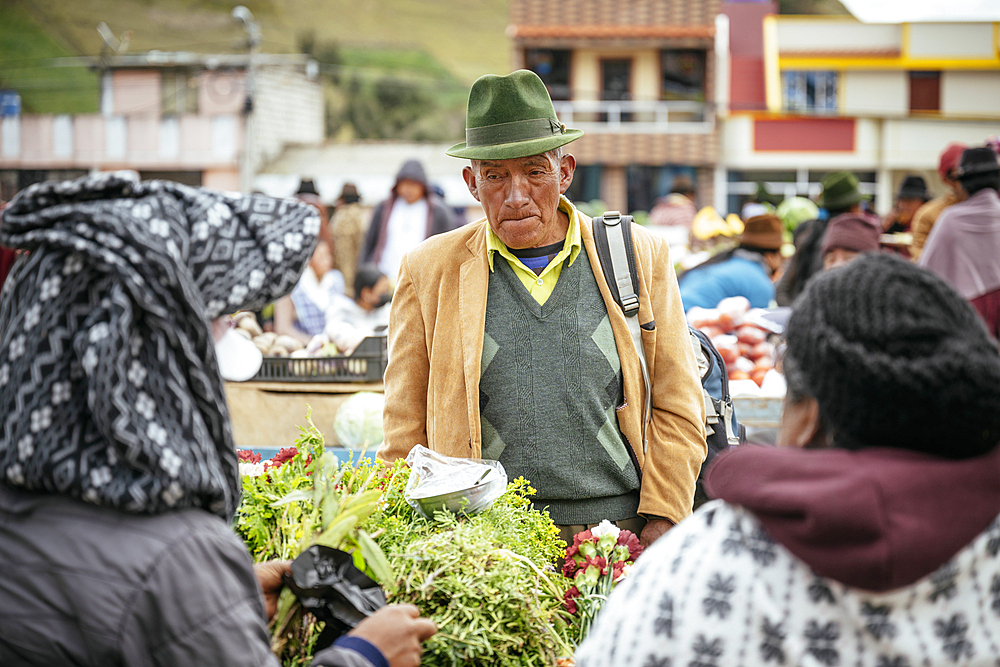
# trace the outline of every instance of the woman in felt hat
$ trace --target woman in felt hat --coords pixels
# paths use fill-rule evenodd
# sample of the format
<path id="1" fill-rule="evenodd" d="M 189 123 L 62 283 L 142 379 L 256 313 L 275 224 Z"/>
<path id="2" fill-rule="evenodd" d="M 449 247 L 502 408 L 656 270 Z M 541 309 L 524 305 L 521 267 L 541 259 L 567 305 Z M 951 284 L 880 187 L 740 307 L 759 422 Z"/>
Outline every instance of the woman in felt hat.
<path id="1" fill-rule="evenodd" d="M 864 202 L 869 198 L 859 190 L 859 179 L 852 173 L 843 171 L 829 174 L 822 179 L 822 192 L 818 203 L 826 212 L 826 216 L 803 222 L 795 229 L 793 236 L 795 251 L 776 287 L 776 300 L 779 306 L 791 306 L 793 301 L 802 291 L 810 278 L 823 269 L 822 242 L 828 220 L 845 213 L 860 214 L 864 211 Z"/>
<path id="2" fill-rule="evenodd" d="M 931 232 L 918 264 L 927 268 L 946 280 L 976 307 L 994 337 L 1000 338 L 1000 195 L 1000 165 L 997 154 L 989 146 L 964 150 L 956 175 L 969 198 L 944 210 Z"/>
<path id="3" fill-rule="evenodd" d="M 744 230 L 738 247 L 730 251 L 721 253 L 701 264 L 690 269 L 678 278 L 685 311 L 694 307 L 714 308 L 722 299 L 735 296 L 746 296 L 753 308 L 767 308 L 774 299 L 775 290 L 772 279 L 783 263 L 782 252 L 784 224 L 774 213 L 753 217 L 746 221 Z"/>
<path id="4" fill-rule="evenodd" d="M 905 177 L 896 196 L 893 208 L 882 221 L 882 227 L 885 233 L 890 234 L 909 232 L 913 216 L 918 209 L 931 198 L 924 179 L 920 176 L 910 175 Z"/>

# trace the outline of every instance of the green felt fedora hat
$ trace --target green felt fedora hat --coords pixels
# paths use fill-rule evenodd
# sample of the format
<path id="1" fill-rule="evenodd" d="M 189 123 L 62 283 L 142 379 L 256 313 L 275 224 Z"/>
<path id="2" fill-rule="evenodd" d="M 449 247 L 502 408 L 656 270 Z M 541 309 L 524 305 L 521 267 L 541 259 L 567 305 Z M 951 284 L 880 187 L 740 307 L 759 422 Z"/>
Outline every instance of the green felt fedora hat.
<path id="1" fill-rule="evenodd" d="M 446 154 L 459 158 L 496 160 L 520 158 L 540 154 L 572 142 L 584 134 L 581 130 L 565 128 L 559 121 L 545 85 L 535 73 L 528 70 L 519 70 L 505 76 L 489 75 L 482 76 L 473 84 L 468 101 L 466 128 L 466 141 L 451 147 Z"/>
<path id="2" fill-rule="evenodd" d="M 827 209 L 840 210 L 870 198 L 859 191 L 859 179 L 852 173 L 843 171 L 829 174 L 821 180 L 823 189 L 820 199 L 819 204 Z"/>

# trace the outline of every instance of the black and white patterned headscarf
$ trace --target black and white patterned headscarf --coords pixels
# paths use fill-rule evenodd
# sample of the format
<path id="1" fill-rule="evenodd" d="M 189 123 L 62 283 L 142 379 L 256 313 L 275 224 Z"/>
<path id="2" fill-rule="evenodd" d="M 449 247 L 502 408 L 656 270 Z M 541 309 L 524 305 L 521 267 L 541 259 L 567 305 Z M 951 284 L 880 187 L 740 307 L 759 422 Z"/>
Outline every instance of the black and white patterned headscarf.
<path id="1" fill-rule="evenodd" d="M 218 193 L 162 181 L 140 182 L 132 172 L 116 172 L 65 182 L 40 183 L 21 192 L 2 213 L 0 244 L 30 251 L 14 268 L 5 285 L 0 310 L 0 482 L 13 487 L 68 496 L 129 512 L 154 514 L 187 507 L 202 507 L 230 521 L 240 500 L 237 458 L 210 328 L 211 320 L 236 309 L 260 307 L 291 291 L 310 258 L 320 223 L 312 208 L 296 201 Z"/>

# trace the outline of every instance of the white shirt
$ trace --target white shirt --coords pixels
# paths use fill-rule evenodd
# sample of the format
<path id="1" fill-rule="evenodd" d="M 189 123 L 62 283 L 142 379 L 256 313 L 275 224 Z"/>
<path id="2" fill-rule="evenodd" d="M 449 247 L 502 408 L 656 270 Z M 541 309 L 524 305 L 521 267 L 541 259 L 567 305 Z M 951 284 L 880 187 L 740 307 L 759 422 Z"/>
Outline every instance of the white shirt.
<path id="1" fill-rule="evenodd" d="M 377 327 L 388 325 L 390 308 L 388 304 L 372 311 L 368 311 L 362 308 L 352 299 L 343 295 L 337 295 L 332 299 L 330 307 L 326 310 L 326 326 L 324 331 L 339 349 L 349 354 L 365 337 L 371 335 Z"/>
<path id="2" fill-rule="evenodd" d="M 426 198 L 422 198 L 411 204 L 398 197 L 394 203 L 387 224 L 386 241 L 378 268 L 395 283 L 403 255 L 425 239 L 429 212 L 429 206 Z"/>

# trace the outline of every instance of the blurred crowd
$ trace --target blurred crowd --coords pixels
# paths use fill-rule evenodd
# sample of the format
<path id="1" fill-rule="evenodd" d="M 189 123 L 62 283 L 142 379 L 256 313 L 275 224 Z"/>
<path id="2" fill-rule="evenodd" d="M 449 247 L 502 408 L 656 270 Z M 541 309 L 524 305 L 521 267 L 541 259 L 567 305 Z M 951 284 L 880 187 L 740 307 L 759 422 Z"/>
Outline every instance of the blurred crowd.
<path id="1" fill-rule="evenodd" d="M 869 197 L 861 192 L 857 175 L 846 171 L 830 173 L 822 179 L 822 190 L 816 201 L 798 197 L 785 199 L 775 207 L 762 184 L 741 210 L 742 219 L 731 215 L 725 222 L 711 209 L 696 211 L 694 205 L 679 207 L 676 198 L 687 196 L 676 191 L 654 209 L 649 222 L 685 226 L 690 232 L 692 247 L 703 249 L 693 257 L 705 259 L 696 263 L 684 262 L 677 268 L 684 308 L 713 308 L 723 299 L 738 296 L 747 297 L 753 307 L 791 306 L 813 276 L 846 264 L 867 253 L 888 253 L 900 255 L 942 277 L 973 305 L 994 337 L 1000 336 L 1000 176 L 996 141 L 980 147 L 951 143 L 940 152 L 938 171 L 944 193 L 933 198 L 924 177 L 908 174 L 895 194 L 892 209 L 881 219 L 869 209 Z"/>
<path id="2" fill-rule="evenodd" d="M 846 170 L 825 175 L 818 198 L 774 197 L 762 182 L 737 213 L 723 218 L 711 207 L 697 208 L 692 182 L 684 176 L 676 178 L 668 195 L 656 201 L 645 224 L 673 239 L 684 238 L 676 265 L 685 309 L 715 307 L 723 298 L 745 296 L 754 308 L 790 306 L 812 276 L 844 264 L 865 253 L 898 253 L 945 278 L 973 304 L 994 336 L 1000 335 L 1000 214 L 996 139 L 982 147 L 950 142 L 940 153 L 938 171 L 941 195 L 934 197 L 923 176 L 907 175 L 896 192 L 891 210 L 881 218 L 870 209 L 870 197 L 860 192 L 858 176 Z M 410 159 L 400 167 L 387 198 L 373 206 L 361 200 L 356 185 L 346 181 L 335 203 L 323 202 L 311 179 L 303 179 L 295 197 L 315 208 L 321 219 L 319 238 L 312 260 L 292 293 L 265 307 L 259 315 L 265 330 L 294 337 L 304 346 L 319 336 L 349 352 L 368 334 L 386 328 L 393 286 L 403 255 L 428 237 L 457 228 L 466 222 L 462 212 L 445 205 L 442 191 L 429 182 L 422 163 Z M 0 247 L 0 287 L 13 264 L 15 251 Z"/>

